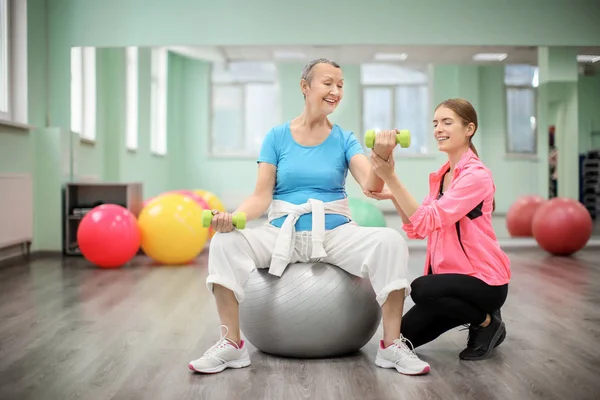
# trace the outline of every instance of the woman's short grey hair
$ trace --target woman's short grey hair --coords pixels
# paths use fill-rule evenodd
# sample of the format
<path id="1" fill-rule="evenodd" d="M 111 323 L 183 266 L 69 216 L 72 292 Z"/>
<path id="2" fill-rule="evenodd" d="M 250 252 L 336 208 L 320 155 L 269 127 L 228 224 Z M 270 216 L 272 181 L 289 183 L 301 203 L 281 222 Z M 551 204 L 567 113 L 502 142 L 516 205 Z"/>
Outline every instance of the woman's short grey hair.
<path id="1" fill-rule="evenodd" d="M 313 75 L 313 70 L 316 65 L 323 63 L 331 65 L 337 68 L 341 68 L 339 64 L 331 60 L 324 58 L 320 58 L 311 61 L 304 66 L 302 73 L 301 78 L 308 82 L 310 85 Z"/>

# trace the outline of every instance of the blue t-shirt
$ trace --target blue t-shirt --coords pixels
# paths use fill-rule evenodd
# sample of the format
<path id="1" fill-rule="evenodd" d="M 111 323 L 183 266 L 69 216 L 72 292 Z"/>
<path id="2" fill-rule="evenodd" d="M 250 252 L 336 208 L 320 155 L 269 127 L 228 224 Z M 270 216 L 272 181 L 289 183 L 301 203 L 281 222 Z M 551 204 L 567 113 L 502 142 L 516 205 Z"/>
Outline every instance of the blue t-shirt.
<path id="1" fill-rule="evenodd" d="M 267 134 L 262 144 L 258 162 L 266 162 L 277 166 L 275 190 L 273 198 L 295 204 L 304 204 L 310 198 L 321 200 L 327 202 L 346 198 L 345 183 L 351 158 L 355 155 L 364 152 L 362 147 L 353 133 L 341 129 L 338 125 L 334 125 L 330 133 L 324 142 L 315 146 L 302 146 L 293 139 L 289 121 L 271 129 Z M 325 229 L 330 230 L 349 221 L 345 216 L 334 214 L 325 214 Z M 312 230 L 312 213 L 301 215 L 296 224 L 296 231 Z M 286 217 L 282 217 L 272 221 L 273 226 L 281 227 Z"/>

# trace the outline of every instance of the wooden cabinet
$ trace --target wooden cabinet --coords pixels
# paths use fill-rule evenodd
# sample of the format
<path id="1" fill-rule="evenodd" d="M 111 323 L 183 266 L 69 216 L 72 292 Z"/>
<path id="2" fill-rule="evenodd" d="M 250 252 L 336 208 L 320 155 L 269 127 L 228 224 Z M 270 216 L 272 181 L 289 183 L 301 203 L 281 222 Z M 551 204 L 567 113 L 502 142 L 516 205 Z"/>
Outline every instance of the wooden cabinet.
<path id="1" fill-rule="evenodd" d="M 109 203 L 121 205 L 129 210 L 137 217 L 141 211 L 143 202 L 143 188 L 142 183 L 113 183 L 96 182 L 92 183 L 67 183 L 63 189 L 63 253 L 66 255 L 81 255 L 77 241 L 77 230 L 80 222 L 87 212 L 99 205 Z"/>

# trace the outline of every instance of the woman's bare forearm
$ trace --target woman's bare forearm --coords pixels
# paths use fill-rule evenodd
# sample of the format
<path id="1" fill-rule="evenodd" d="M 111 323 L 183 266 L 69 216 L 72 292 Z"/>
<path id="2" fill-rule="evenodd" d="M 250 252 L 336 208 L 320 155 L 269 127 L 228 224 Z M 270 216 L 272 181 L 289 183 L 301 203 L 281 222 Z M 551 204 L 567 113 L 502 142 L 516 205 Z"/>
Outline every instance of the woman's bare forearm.
<path id="1" fill-rule="evenodd" d="M 237 208 L 236 212 L 244 212 L 246 215 L 246 220 L 248 221 L 256 219 L 262 216 L 268 209 L 272 201 L 272 195 L 264 194 L 262 195 L 258 194 L 253 194 L 244 200 L 241 205 Z"/>
<path id="2" fill-rule="evenodd" d="M 369 173 L 367 181 L 364 189 L 373 192 L 381 192 L 383 188 L 385 183 L 384 182 L 375 172 L 373 168 L 371 166 Z"/>
<path id="3" fill-rule="evenodd" d="M 395 198 L 391 200 L 392 201 L 394 205 L 404 224 L 409 224 L 411 223 L 409 218 L 403 210 Z"/>

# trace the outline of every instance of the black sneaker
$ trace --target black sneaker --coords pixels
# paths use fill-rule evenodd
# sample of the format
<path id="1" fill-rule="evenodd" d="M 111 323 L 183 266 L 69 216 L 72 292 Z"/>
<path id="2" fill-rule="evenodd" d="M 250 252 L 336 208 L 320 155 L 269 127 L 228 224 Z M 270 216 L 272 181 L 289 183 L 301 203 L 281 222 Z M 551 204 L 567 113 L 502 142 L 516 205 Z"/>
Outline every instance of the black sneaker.
<path id="1" fill-rule="evenodd" d="M 491 314 L 491 323 L 485 328 L 478 326 L 470 326 L 468 339 L 467 348 L 460 353 L 459 358 L 463 360 L 469 360 L 471 361 L 485 359 L 490 355 L 494 348 L 498 346 L 504 339 L 506 331 L 504 322 L 500 319 L 499 312 Z"/>
<path id="2" fill-rule="evenodd" d="M 506 337 L 506 325 L 505 328 L 502 333 L 498 341 L 494 346 L 494 348 L 498 347 L 505 339 Z M 501 320 L 502 320 L 501 315 L 501 310 L 497 310 L 492 313 L 495 315 Z M 470 337 L 474 337 L 476 334 L 476 329 L 474 329 L 469 333 Z M 465 329 L 461 329 L 461 331 L 466 329 L 470 329 L 470 325 L 469 324 L 465 324 Z"/>
<path id="3" fill-rule="evenodd" d="M 494 346 L 495 349 L 497 347 L 505 340 L 506 336 L 506 325 L 498 341 Z M 502 322 L 501 314 L 500 310 L 498 310 L 493 313 L 493 314 L 499 318 Z"/>

